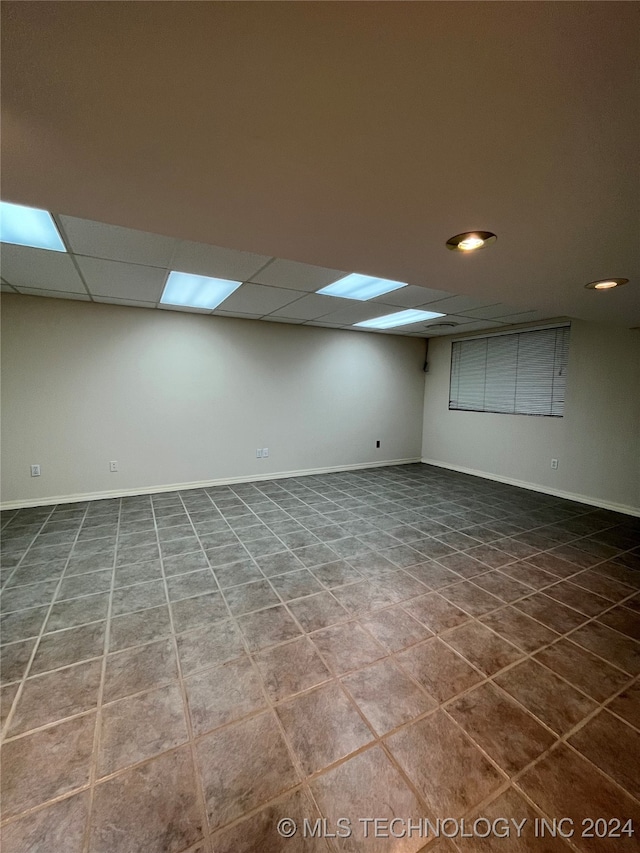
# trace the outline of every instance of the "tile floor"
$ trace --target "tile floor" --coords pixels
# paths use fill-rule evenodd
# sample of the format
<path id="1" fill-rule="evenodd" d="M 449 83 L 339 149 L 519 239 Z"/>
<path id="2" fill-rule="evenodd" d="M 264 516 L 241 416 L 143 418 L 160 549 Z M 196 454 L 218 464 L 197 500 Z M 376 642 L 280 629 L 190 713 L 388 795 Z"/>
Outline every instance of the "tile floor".
<path id="1" fill-rule="evenodd" d="M 3 750 L 2 835 L 4 853 L 175 853 L 361 850 L 446 853 L 638 851 L 640 808 L 640 525 L 638 519 L 420 464 L 15 511 L 3 514 L 2 687 Z M 361 817 L 528 819 L 522 837 L 437 839 L 414 829 L 403 837 L 365 837 Z M 323 816 L 330 831 L 341 816 L 352 820 L 352 838 L 279 837 L 275 824 L 285 816 L 302 823 Z M 571 839 L 534 837 L 534 820 L 571 817 L 577 830 Z M 635 821 L 635 837 L 582 838 L 584 818 L 605 819 L 598 827 L 615 833 L 617 819 Z"/>

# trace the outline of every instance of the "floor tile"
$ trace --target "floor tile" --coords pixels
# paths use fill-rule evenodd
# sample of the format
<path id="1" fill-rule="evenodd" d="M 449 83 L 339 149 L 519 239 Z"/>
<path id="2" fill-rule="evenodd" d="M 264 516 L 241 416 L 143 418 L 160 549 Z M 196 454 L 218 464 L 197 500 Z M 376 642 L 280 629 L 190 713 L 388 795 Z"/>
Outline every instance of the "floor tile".
<path id="1" fill-rule="evenodd" d="M 543 593 L 537 593 L 529 597 L 518 601 L 513 606 L 522 612 L 560 634 L 565 634 L 587 621 L 587 616 L 556 601 Z"/>
<path id="2" fill-rule="evenodd" d="M 479 670 L 489 676 L 519 659 L 523 656 L 523 652 L 482 624 L 474 620 L 465 624 L 446 633 L 443 638 L 447 644 L 451 646 L 468 661 Z"/>
<path id="3" fill-rule="evenodd" d="M 86 595 L 102 592 L 107 592 L 110 590 L 113 576 L 112 570 L 104 570 L 87 574 L 71 576 L 63 579 L 60 587 L 56 596 L 56 601 L 75 598 Z"/>
<path id="4" fill-rule="evenodd" d="M 264 575 L 252 559 L 248 559 L 236 561 L 227 565 L 218 567 L 214 571 L 215 576 L 221 589 L 224 589 L 253 581 L 264 580 Z"/>
<path id="5" fill-rule="evenodd" d="M 250 650 L 255 651 L 283 642 L 300 634 L 300 630 L 284 606 L 280 605 L 238 617 L 238 623 L 244 635 Z"/>
<path id="6" fill-rule="evenodd" d="M 456 574 L 464 578 L 470 578 L 475 577 L 489 571 L 489 567 L 485 564 L 481 562 L 469 553 L 456 553 L 438 558 L 438 563 L 450 570 L 456 572 Z"/>
<path id="7" fill-rule="evenodd" d="M 362 576 L 359 571 L 344 560 L 337 560 L 332 563 L 325 563 L 321 566 L 314 566 L 313 573 L 320 582 L 330 589 L 334 587 L 357 581 L 362 580 Z"/>
<path id="8" fill-rule="evenodd" d="M 437 593 L 432 593 L 410 600 L 404 604 L 405 609 L 432 632 L 436 634 L 462 624 L 471 618 L 469 614 L 457 607 Z"/>
<path id="9" fill-rule="evenodd" d="M 178 653 L 183 675 L 188 675 L 200 669 L 229 661 L 243 654 L 244 647 L 240 633 L 232 620 L 220 620 L 215 623 L 177 636 Z"/>
<path id="10" fill-rule="evenodd" d="M 640 682 L 636 682 L 623 691 L 607 706 L 609 710 L 621 717 L 635 727 L 640 730 Z"/>
<path id="11" fill-rule="evenodd" d="M 102 655 L 104 649 L 105 627 L 105 622 L 96 622 L 91 624 L 44 635 L 41 639 L 30 672 L 30 676 L 38 674 Z"/>
<path id="12" fill-rule="evenodd" d="M 470 665 L 437 638 L 432 638 L 395 656 L 404 669 L 409 673 L 440 703 L 449 699 L 481 680 L 482 676 Z"/>
<path id="13" fill-rule="evenodd" d="M 224 590 L 224 597 L 232 614 L 239 615 L 280 604 L 280 599 L 268 581 L 265 579 L 233 587 Z"/>
<path id="14" fill-rule="evenodd" d="M 342 682 L 353 699 L 379 736 L 395 728 L 436 707 L 437 703 L 416 685 L 390 658 L 343 677 Z"/>
<path id="15" fill-rule="evenodd" d="M 590 570 L 586 570 L 572 577 L 571 582 L 595 594 L 608 599 L 613 602 L 617 602 L 629 596 L 633 592 L 633 587 L 626 585 L 595 571 Z"/>
<path id="16" fill-rule="evenodd" d="M 165 590 L 163 581 L 151 581 L 113 590 L 112 601 L 112 615 L 117 616 L 136 611 L 158 606 L 166 602 Z"/>
<path id="17" fill-rule="evenodd" d="M 280 793 L 296 785 L 299 780 L 276 721 L 271 712 L 234 724 L 204 737 L 196 745 L 197 758 L 203 785 L 209 825 L 210 830 L 214 830 L 240 817 L 245 813 L 276 797 Z"/>
<path id="18" fill-rule="evenodd" d="M 50 632 L 66 628 L 73 627 L 95 621 L 102 620 L 106 617 L 109 600 L 109 594 L 101 593 L 54 604 L 46 624 L 46 631 Z"/>
<path id="19" fill-rule="evenodd" d="M 386 738 L 386 744 L 424 800 L 431 814 L 437 817 L 458 817 L 482 801 L 503 782 L 503 778 L 483 756 L 478 749 L 442 711 L 437 712 L 404 728 Z"/>
<path id="20" fill-rule="evenodd" d="M 313 687 L 329 679 L 331 674 L 319 656 L 310 640 L 304 636 L 289 642 L 255 654 L 254 659 L 265 685 L 268 696 L 272 701 L 277 702 L 291 695 Z"/>
<path id="21" fill-rule="evenodd" d="M 563 581 L 545 590 L 546 595 L 563 604 L 589 616 L 595 616 L 611 606 L 611 602 L 607 599 L 589 592 L 569 581 Z"/>
<path id="22" fill-rule="evenodd" d="M 171 602 L 202 595 L 209 592 L 218 591 L 217 583 L 210 569 L 206 569 L 198 571 L 171 576 L 167 578 L 166 582 L 169 598 Z"/>
<path id="23" fill-rule="evenodd" d="M 542 589 L 558 582 L 558 576 L 544 570 L 525 561 L 521 561 L 501 567 L 500 571 L 504 574 L 535 589 Z"/>
<path id="24" fill-rule="evenodd" d="M 223 665 L 201 671 L 185 680 L 189 711 L 195 737 L 264 708 L 266 704 L 259 676 L 246 655 Z"/>
<path id="25" fill-rule="evenodd" d="M 473 583 L 505 602 L 510 603 L 531 593 L 531 588 L 525 584 L 506 574 L 499 570 L 495 570 L 475 577 Z"/>
<path id="26" fill-rule="evenodd" d="M 109 651 L 117 651 L 135 645 L 151 641 L 167 635 L 171 632 L 171 624 L 167 605 L 165 605 L 112 618 L 110 624 Z"/>
<path id="27" fill-rule="evenodd" d="M 598 621 L 619 632 L 635 640 L 640 641 L 640 613 L 634 611 L 624 606 L 618 606 L 598 616 Z"/>
<path id="28" fill-rule="evenodd" d="M 589 650 L 632 675 L 640 674 L 640 646 L 634 641 L 598 622 L 591 622 L 579 628 L 569 636 L 571 640 Z"/>
<path id="29" fill-rule="evenodd" d="M 480 621 L 507 640 L 527 653 L 531 653 L 552 642 L 558 638 L 558 634 L 512 607 L 508 606 L 482 617 Z"/>
<path id="30" fill-rule="evenodd" d="M 350 622 L 321 630 L 311 635 L 311 639 L 330 668 L 338 675 L 356 669 L 381 658 L 386 655 L 384 648 L 377 642 L 356 622 Z"/>
<path id="31" fill-rule="evenodd" d="M 434 562 L 425 562 L 416 566 L 408 567 L 407 572 L 418 580 L 434 590 L 441 589 L 451 584 L 460 582 L 460 575 Z"/>
<path id="32" fill-rule="evenodd" d="M 373 735 L 337 684 L 329 683 L 285 702 L 277 706 L 277 713 L 305 774 L 310 775 L 356 750 L 373 739 Z"/>
<path id="33" fill-rule="evenodd" d="M 203 595 L 177 601 L 172 601 L 171 610 L 174 626 L 176 633 L 180 633 L 209 625 L 220 620 L 229 618 L 229 612 L 222 595 L 218 592 L 211 592 Z"/>
<path id="34" fill-rule="evenodd" d="M 91 825 L 89 853 L 136 853 L 153 850 L 165 853 L 181 853 L 203 836 L 203 819 L 198 802 L 196 782 L 191 754 L 188 747 L 182 747 L 127 771 L 96 786 Z"/>
<path id="35" fill-rule="evenodd" d="M 122 699 L 104 706 L 102 710 L 100 744 L 98 759 L 98 776 L 102 777 L 177 746 L 188 740 L 181 692 L 177 685 L 169 685 L 151 691 Z"/>
<path id="36" fill-rule="evenodd" d="M 48 612 L 48 607 L 39 607 L 4 615 L 0 621 L 1 628 L 0 639 L 3 645 L 12 642 L 37 636 L 41 629 Z"/>
<path id="37" fill-rule="evenodd" d="M 0 603 L 0 610 L 3 614 L 9 612 L 22 610 L 51 603 L 58 582 L 55 580 L 45 582 L 13 587 L 8 589 L 3 592 L 2 599 Z"/>
<path id="38" fill-rule="evenodd" d="M 610 819 L 617 818 L 624 822 L 631 817 L 636 825 L 640 815 L 640 810 L 635 802 L 602 774 L 589 762 L 564 745 L 560 745 L 525 773 L 518 781 L 518 787 L 551 818 L 570 817 L 579 831 L 571 839 L 578 849 L 587 853 L 630 853 L 637 850 L 637 837 L 604 838 L 590 839 L 581 837 L 585 817 Z"/>
<path id="39" fill-rule="evenodd" d="M 450 586 L 443 590 L 440 594 L 447 600 L 463 610 L 473 616 L 479 616 L 503 606 L 503 602 L 473 583 L 465 581 L 461 583 Z"/>
<path id="40" fill-rule="evenodd" d="M 509 775 L 517 773 L 551 746 L 556 741 L 554 736 L 514 701 L 490 684 L 483 684 L 447 705 L 447 711 L 477 744 Z"/>
<path id="41" fill-rule="evenodd" d="M 298 827 L 303 827 L 306 818 L 313 827 L 320 815 L 306 792 L 301 789 L 264 808 L 252 816 L 236 824 L 213 835 L 213 845 L 216 853 L 283 853 L 283 844 L 286 844 L 286 853 L 330 853 L 326 839 L 308 833 L 308 837 L 304 838 L 301 831 L 285 842 L 277 829 L 278 822 L 284 818 L 292 819 Z"/>
<path id="42" fill-rule="evenodd" d="M 349 840 L 340 845 L 340 849 L 355 851 L 373 849 L 386 853 L 413 853 L 422 847 L 424 840 L 416 835 L 413 839 L 373 838 L 375 830 L 372 824 L 361 823 L 361 818 L 373 817 L 389 821 L 396 817 L 424 816 L 424 808 L 406 782 L 379 746 L 374 746 L 315 779 L 311 784 L 312 791 L 331 827 L 335 826 L 340 817 L 350 818 L 353 834 Z"/>
<path id="43" fill-rule="evenodd" d="M 96 719 L 94 712 L 7 742 L 3 745 L 3 765 L 2 784 L 3 818 L 5 819 L 83 786 L 89 782 L 91 757 Z"/>
<path id="44" fill-rule="evenodd" d="M 173 641 L 170 637 L 159 641 L 111 654 L 107 656 L 103 693 L 103 702 L 108 703 L 132 694 L 147 690 L 177 679 L 178 673 Z"/>
<path id="45" fill-rule="evenodd" d="M 640 732 L 605 711 L 601 711 L 568 739 L 568 743 L 619 784 L 636 799 L 640 799 L 640 778 L 637 771 L 640 766 Z"/>
<path id="46" fill-rule="evenodd" d="M 9 735 L 11 736 L 90 710 L 96 706 L 103 662 L 98 659 L 89 662 L 77 664 L 67 668 L 35 676 L 26 680 L 9 728 Z"/>
<path id="47" fill-rule="evenodd" d="M 35 645 L 35 639 L 28 639 L 30 640 L 20 641 L 2 646 L 0 657 L 0 679 L 3 684 L 21 680 L 25 673 Z"/>
<path id="48" fill-rule="evenodd" d="M 114 573 L 114 587 L 129 586 L 138 583 L 142 583 L 153 580 L 158 580 L 162 578 L 162 567 L 159 559 L 117 568 Z M 102 574 L 102 572 L 96 572 L 88 574 L 75 576 L 89 582 L 93 575 Z"/>
<path id="49" fill-rule="evenodd" d="M 560 734 L 564 734 L 597 707 L 596 703 L 574 688 L 545 667 L 530 658 L 494 678 L 495 682 L 510 694 L 554 731 Z"/>
<path id="50" fill-rule="evenodd" d="M 387 606 L 396 603 L 396 599 L 394 595 L 377 583 L 366 580 L 333 589 L 333 593 L 346 610 L 353 615 L 361 615 Z"/>
<path id="51" fill-rule="evenodd" d="M 347 620 L 351 617 L 348 612 L 336 599 L 330 592 L 325 591 L 289 602 L 288 607 L 305 632 L 313 632 Z"/>
<path id="52" fill-rule="evenodd" d="M 315 593 L 324 591 L 322 586 L 309 570 L 303 569 L 303 570 L 291 572 L 271 578 L 271 583 L 277 592 L 284 601 L 295 599 Z"/>
<path id="53" fill-rule="evenodd" d="M 203 553 L 201 551 L 192 553 L 163 558 L 163 565 L 165 576 L 170 577 L 176 575 L 198 570 L 208 568 L 208 561 Z"/>
<path id="54" fill-rule="evenodd" d="M 590 696 L 598 702 L 603 702 L 629 681 L 629 676 L 567 639 L 563 639 L 535 654 L 535 659 L 546 666 Z"/>
<path id="55" fill-rule="evenodd" d="M 2 848 L 5 853 L 50 853 L 54 850 L 69 853 L 82 853 L 88 813 L 88 791 L 67 798 L 28 815 L 6 826 L 1 830 Z"/>
<path id="56" fill-rule="evenodd" d="M 399 605 L 360 618 L 360 622 L 388 652 L 400 651 L 405 648 L 415 644 L 431 636 L 431 632 Z"/>

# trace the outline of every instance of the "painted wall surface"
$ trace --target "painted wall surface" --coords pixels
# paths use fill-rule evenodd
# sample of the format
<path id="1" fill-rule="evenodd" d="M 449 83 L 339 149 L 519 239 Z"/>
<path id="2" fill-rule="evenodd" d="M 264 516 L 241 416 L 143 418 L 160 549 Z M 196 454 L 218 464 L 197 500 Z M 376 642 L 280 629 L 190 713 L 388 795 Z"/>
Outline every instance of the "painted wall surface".
<path id="1" fill-rule="evenodd" d="M 429 359 L 430 370 L 426 377 L 423 431 L 423 460 L 532 485 L 544 491 L 569 493 L 607 505 L 612 504 L 640 511 L 640 332 L 573 320 L 571 331 L 565 415 L 561 418 L 454 411 L 448 411 L 451 339 L 430 340 Z M 559 459 L 558 470 L 551 470 L 551 458 Z"/>
<path id="2" fill-rule="evenodd" d="M 424 341 L 418 339 L 72 301 L 4 294 L 2 318 L 3 377 L 2 382 L 2 498 L 5 503 L 184 484 L 228 478 L 257 478 L 276 473 L 420 458 L 424 380 Z M 269 447 L 269 459 L 256 459 L 257 447 Z M 42 465 L 41 478 L 30 477 L 30 464 Z M 119 473 L 109 473 L 109 461 L 118 461 Z"/>

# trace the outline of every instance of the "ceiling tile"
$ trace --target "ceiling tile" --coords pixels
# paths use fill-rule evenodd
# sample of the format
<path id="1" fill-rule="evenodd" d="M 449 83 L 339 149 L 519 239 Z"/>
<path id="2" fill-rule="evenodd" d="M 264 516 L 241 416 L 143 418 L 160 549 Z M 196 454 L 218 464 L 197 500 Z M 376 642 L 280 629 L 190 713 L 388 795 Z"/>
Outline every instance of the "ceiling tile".
<path id="1" fill-rule="evenodd" d="M 127 299 L 114 297 L 100 296 L 94 296 L 93 298 L 95 302 L 100 303 L 122 305 L 136 307 L 156 308 L 156 303 L 147 301 Z"/>
<path id="2" fill-rule="evenodd" d="M 358 322 L 395 313 L 397 309 L 388 305 L 383 305 L 372 302 L 359 302 L 355 303 L 350 301 L 349 304 L 339 308 L 323 317 L 324 321 L 345 325 L 352 325 Z"/>
<path id="3" fill-rule="evenodd" d="M 505 325 L 501 322 L 496 320 L 477 320 L 460 326 L 459 328 L 451 330 L 449 334 L 466 333 L 472 331 L 480 331 L 488 329 L 498 329 Z"/>
<path id="4" fill-rule="evenodd" d="M 65 292 L 59 291 L 47 290 L 39 288 L 20 288 L 18 292 L 24 295 L 30 295 L 43 297 L 87 301 L 92 301 L 86 292 L 80 293 Z"/>
<path id="5" fill-rule="evenodd" d="M 314 292 L 323 287 L 340 279 L 348 274 L 342 271 L 334 270 L 276 258 L 262 271 L 252 277 L 251 281 L 267 285 L 283 287 L 308 292 Z"/>
<path id="6" fill-rule="evenodd" d="M 352 300 L 346 300 L 333 297 L 314 294 L 307 294 L 276 312 L 274 312 L 277 317 L 304 320 L 310 320 L 319 318 L 330 313 L 338 307 L 349 307 L 354 304 Z M 361 306 L 367 303 L 356 303 L 357 305 Z"/>
<path id="7" fill-rule="evenodd" d="M 133 264 L 123 263 L 116 261 L 85 257 L 77 257 L 77 261 L 91 295 L 111 296 L 139 301 L 158 302 L 161 296 L 167 276 L 167 270 Z"/>
<path id="8" fill-rule="evenodd" d="M 2 244 L 2 272 L 4 280 L 18 288 L 34 288 L 49 291 L 62 291 L 68 293 L 86 293 L 86 290 L 69 254 L 9 244 Z"/>
<path id="9" fill-rule="evenodd" d="M 212 312 L 215 316 L 221 316 L 234 317 L 238 318 L 256 320 L 260 319 L 262 315 L 258 313 L 249 313 L 231 310 L 231 311 L 221 309 L 217 309 Z"/>
<path id="10" fill-rule="evenodd" d="M 514 307 L 501 304 L 495 304 L 486 307 L 468 310 L 463 311 L 463 314 L 468 317 L 479 319 L 491 319 L 514 313 Z"/>
<path id="11" fill-rule="evenodd" d="M 413 308 L 431 301 L 452 296 L 454 294 L 444 291 L 430 290 L 425 288 L 412 285 L 408 285 L 395 291 L 382 295 L 371 301 L 374 302 L 379 302 L 396 307 L 409 308 Z"/>
<path id="12" fill-rule="evenodd" d="M 177 243 L 175 239 L 112 225 L 60 215 L 58 218 L 66 235 L 68 244 L 73 253 L 95 257 L 165 268 L 169 266 Z"/>
<path id="13" fill-rule="evenodd" d="M 499 316 L 500 322 L 514 324 L 535 321 L 545 319 L 543 312 L 533 310 L 535 311 L 530 311 Z"/>
<path id="14" fill-rule="evenodd" d="M 305 323 L 305 321 L 301 319 L 285 318 L 272 315 L 261 317 L 261 321 L 266 321 L 276 323 L 288 324 L 293 325 L 301 325 Z"/>
<path id="15" fill-rule="evenodd" d="M 269 262 L 270 257 L 195 242 L 181 241 L 178 245 L 171 264 L 173 270 L 199 275 L 236 281 L 245 281 Z"/>
<path id="16" fill-rule="evenodd" d="M 462 313 L 466 311 L 484 307 L 492 304 L 490 300 L 485 300 L 481 301 L 470 297 L 461 296 L 451 296 L 447 298 L 426 303 L 423 303 L 426 309 L 446 313 Z"/>
<path id="17" fill-rule="evenodd" d="M 298 291 L 273 287 L 250 283 L 244 283 L 221 304 L 220 308 L 225 311 L 248 313 L 260 316 L 274 312 L 299 299 L 301 295 Z"/>

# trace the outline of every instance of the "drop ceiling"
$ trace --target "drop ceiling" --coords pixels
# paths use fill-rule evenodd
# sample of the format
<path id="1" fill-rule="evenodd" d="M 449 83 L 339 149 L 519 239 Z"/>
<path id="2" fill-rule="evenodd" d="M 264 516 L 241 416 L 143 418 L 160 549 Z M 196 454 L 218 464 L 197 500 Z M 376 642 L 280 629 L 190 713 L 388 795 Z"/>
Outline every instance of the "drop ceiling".
<path id="1" fill-rule="evenodd" d="M 2 280 L 21 292 L 156 306 L 168 268 L 241 280 L 244 284 L 214 313 L 337 327 L 406 307 L 441 310 L 466 331 L 563 315 L 628 327 L 640 325 L 640 252 L 638 202 L 640 6 L 626 2 L 452 3 L 41 3 L 8 1 L 2 4 L 3 199 L 52 210 L 65 232 L 72 254 L 51 260 L 36 251 L 3 246 Z M 409 287 L 364 304 L 318 296 L 315 290 L 353 271 L 410 283 Z M 454 234 L 478 228 L 497 233 L 496 244 L 469 256 L 446 251 L 445 241 Z M 584 290 L 587 281 L 626 276 L 631 284 L 607 294 Z M 390 332 L 425 335 L 424 324 Z"/>

